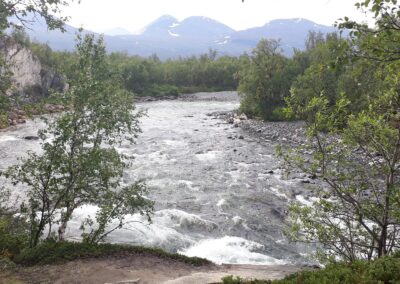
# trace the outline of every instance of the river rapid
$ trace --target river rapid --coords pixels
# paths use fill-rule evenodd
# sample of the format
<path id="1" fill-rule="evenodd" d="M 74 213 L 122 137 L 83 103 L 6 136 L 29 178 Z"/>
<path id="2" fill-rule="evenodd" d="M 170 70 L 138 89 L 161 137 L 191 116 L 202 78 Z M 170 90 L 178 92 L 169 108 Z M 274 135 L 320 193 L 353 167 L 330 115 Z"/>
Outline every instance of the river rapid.
<path id="1" fill-rule="evenodd" d="M 218 93 L 196 94 L 193 99 L 139 103 L 138 108 L 147 109 L 147 116 L 141 119 L 142 132 L 134 145 L 124 144 L 119 147 L 119 151 L 134 159 L 124 175 L 124 182 L 128 184 L 143 178 L 147 183 L 150 189 L 148 197 L 155 201 L 155 212 L 150 225 L 139 215 L 127 216 L 131 222 L 126 228 L 117 230 L 110 235 L 108 241 L 112 242 L 161 247 L 168 251 L 207 258 L 217 263 L 264 264 L 307 263 L 303 256 L 306 250 L 298 245 L 288 243 L 282 233 L 288 202 L 295 199 L 306 202 L 301 194 L 304 184 L 298 179 L 286 179 L 279 167 L 280 161 L 275 155 L 276 142 L 262 137 L 243 128 L 235 126 L 211 114 L 217 112 L 232 111 L 240 106 L 235 92 Z M 35 119 L 24 124 L 0 133 L 0 171 L 17 162 L 17 157 L 22 156 L 29 150 L 40 151 L 40 142 L 22 138 L 31 135 L 36 135 L 38 129 L 45 126 L 41 119 Z M 97 210 L 92 206 L 85 206 L 78 209 L 69 225 L 67 234 L 72 239 L 79 239 L 80 234 L 79 227 L 83 219 Z M 14 195 L 18 192 L 24 192 L 19 188 L 14 188 Z M 275 130 L 279 132 L 278 123 Z"/>

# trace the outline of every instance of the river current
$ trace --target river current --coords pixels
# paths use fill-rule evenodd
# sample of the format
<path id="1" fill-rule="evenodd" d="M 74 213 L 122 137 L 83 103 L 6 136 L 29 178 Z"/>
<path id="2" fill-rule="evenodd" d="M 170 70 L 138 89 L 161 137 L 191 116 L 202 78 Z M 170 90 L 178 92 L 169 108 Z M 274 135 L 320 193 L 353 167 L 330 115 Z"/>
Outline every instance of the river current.
<path id="1" fill-rule="evenodd" d="M 276 144 L 262 139 L 211 115 L 215 112 L 231 111 L 239 107 L 239 103 L 234 93 L 205 94 L 205 97 L 225 95 L 226 99 L 221 101 L 203 100 L 181 100 L 139 103 L 137 107 L 147 109 L 147 116 L 141 119 L 142 132 L 134 145 L 124 143 L 118 150 L 134 159 L 124 175 L 124 182 L 128 184 L 143 178 L 147 183 L 150 189 L 148 197 L 155 201 L 155 211 L 151 224 L 147 224 L 145 218 L 138 215 L 127 216 L 132 222 L 126 228 L 117 230 L 110 235 L 108 241 L 112 242 L 156 246 L 172 252 L 179 252 L 186 255 L 203 257 L 218 263 L 267 264 L 305 263 L 304 249 L 288 242 L 281 232 L 288 202 L 293 199 L 293 192 L 302 185 L 298 181 L 286 180 L 279 168 L 280 161 L 274 156 Z M 23 136 L 36 135 L 37 130 L 45 125 L 40 119 L 35 119 L 24 124 L 0 133 L 0 171 L 17 162 L 17 158 L 29 150 L 40 151 L 40 141 L 24 140 Z M 67 234 L 72 239 L 78 239 L 80 234 L 79 227 L 83 219 L 97 210 L 92 206 L 85 206 L 78 209 L 69 225 Z"/>

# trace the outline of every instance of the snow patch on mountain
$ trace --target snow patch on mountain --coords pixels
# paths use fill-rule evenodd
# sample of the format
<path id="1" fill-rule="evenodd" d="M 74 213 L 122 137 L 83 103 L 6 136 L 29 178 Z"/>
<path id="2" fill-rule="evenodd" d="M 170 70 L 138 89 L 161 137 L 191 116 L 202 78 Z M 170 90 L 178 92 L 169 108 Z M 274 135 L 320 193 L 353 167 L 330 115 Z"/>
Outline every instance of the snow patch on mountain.
<path id="1" fill-rule="evenodd" d="M 174 28 L 180 25 L 179 23 L 174 23 L 168 27 L 173 28 Z"/>
<path id="2" fill-rule="evenodd" d="M 169 35 L 174 37 L 178 37 L 181 35 L 171 32 L 169 29 L 168 31 Z"/>

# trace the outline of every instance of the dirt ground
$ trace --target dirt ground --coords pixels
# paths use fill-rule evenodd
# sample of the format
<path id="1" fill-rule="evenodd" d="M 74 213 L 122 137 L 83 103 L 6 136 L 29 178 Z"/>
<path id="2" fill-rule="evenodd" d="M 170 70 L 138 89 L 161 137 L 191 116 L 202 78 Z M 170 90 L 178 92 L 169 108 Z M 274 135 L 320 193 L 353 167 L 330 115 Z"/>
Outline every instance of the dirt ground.
<path id="1" fill-rule="evenodd" d="M 299 267 L 286 265 L 276 266 L 227 265 L 210 265 L 199 267 L 195 267 L 188 264 L 166 259 L 162 259 L 154 256 L 139 255 L 132 255 L 120 257 L 111 257 L 96 259 L 85 259 L 72 261 L 64 264 L 52 265 L 38 266 L 26 268 L 18 268 L 12 272 L 0 272 L 0 283 L 4 284 L 41 283 L 52 283 L 59 284 L 64 283 L 107 284 L 105 283 L 120 284 L 136 283 L 141 284 L 182 284 L 186 283 L 195 284 L 216 283 L 220 282 L 221 278 L 228 275 L 234 275 L 246 278 L 259 279 L 278 279 L 295 272 L 299 270 Z"/>

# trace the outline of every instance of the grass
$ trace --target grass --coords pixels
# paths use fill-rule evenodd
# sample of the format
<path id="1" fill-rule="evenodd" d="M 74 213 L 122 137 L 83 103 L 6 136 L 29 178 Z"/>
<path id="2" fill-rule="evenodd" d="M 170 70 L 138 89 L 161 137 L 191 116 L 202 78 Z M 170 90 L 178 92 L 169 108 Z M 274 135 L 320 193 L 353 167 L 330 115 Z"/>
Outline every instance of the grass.
<path id="1" fill-rule="evenodd" d="M 166 252 L 158 248 L 151 248 L 139 246 L 134 246 L 115 244 L 94 244 L 71 242 L 45 242 L 34 248 L 26 249 L 22 250 L 19 254 L 13 257 L 13 261 L 17 264 L 27 266 L 60 263 L 85 258 L 96 258 L 108 256 L 118 256 L 130 254 L 145 255 L 150 255 L 165 259 L 168 259 L 196 266 L 202 266 L 212 263 L 208 260 L 196 257 L 189 257 L 179 254 Z"/>

